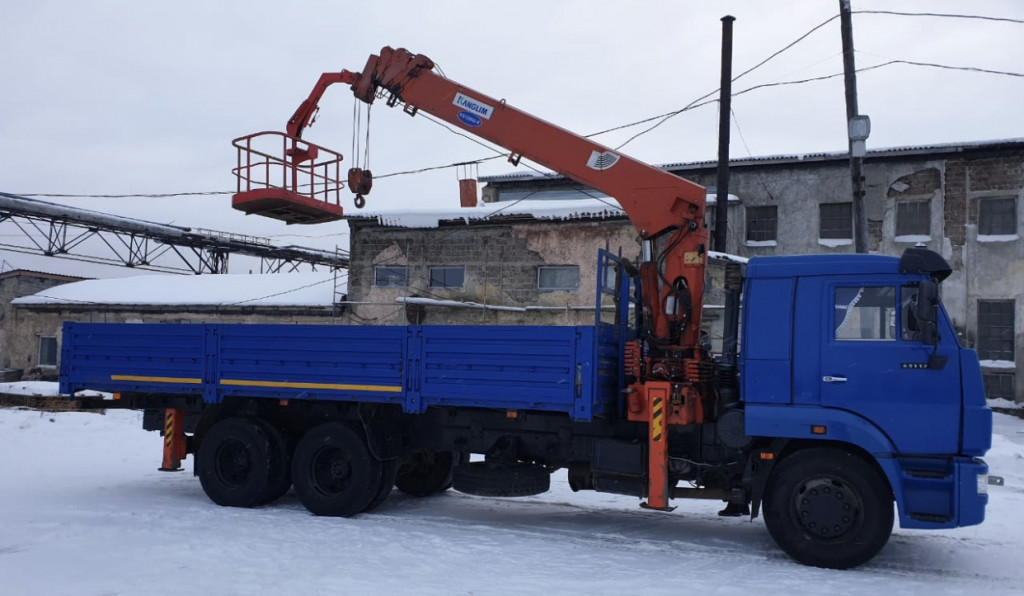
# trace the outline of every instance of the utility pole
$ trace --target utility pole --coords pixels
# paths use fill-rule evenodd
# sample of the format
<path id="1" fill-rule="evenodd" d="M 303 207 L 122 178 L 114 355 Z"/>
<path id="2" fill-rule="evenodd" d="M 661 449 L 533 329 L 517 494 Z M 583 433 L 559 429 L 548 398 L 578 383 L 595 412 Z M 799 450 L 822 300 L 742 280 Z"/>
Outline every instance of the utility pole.
<path id="1" fill-rule="evenodd" d="M 864 202 L 864 189 L 863 158 L 866 152 L 865 143 L 870 131 L 870 122 L 867 116 L 860 116 L 858 112 L 858 103 L 853 41 L 851 6 L 850 0 L 839 0 L 843 54 L 846 108 L 848 131 L 853 200 L 852 204 L 855 251 L 859 253 L 867 253 L 867 223 Z"/>
<path id="2" fill-rule="evenodd" d="M 722 18 L 722 36 L 719 134 L 717 177 L 716 189 L 715 230 L 713 241 L 714 251 L 726 252 L 727 231 L 728 223 L 729 168 L 730 125 L 731 107 L 732 25 L 736 18 L 728 15 Z"/>

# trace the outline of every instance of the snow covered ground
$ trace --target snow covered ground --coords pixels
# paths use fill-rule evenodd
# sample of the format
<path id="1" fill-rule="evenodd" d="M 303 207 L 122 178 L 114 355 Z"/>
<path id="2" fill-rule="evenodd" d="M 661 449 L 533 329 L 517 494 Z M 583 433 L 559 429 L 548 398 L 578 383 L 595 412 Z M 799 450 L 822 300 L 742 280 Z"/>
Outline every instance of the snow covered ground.
<path id="1" fill-rule="evenodd" d="M 348 519 L 317 518 L 307 513 L 292 492 L 273 506 L 247 510 L 223 508 L 209 502 L 191 472 L 158 473 L 161 438 L 141 430 L 141 413 L 112 411 L 105 415 L 0 409 L 0 593 L 5 596 L 179 594 L 425 595 L 572 594 L 597 595 L 720 594 L 724 595 L 813 594 L 1004 594 L 1024 592 L 1024 533 L 1024 420 L 997 414 L 993 449 L 987 458 L 994 473 L 1006 477 L 1006 487 L 992 487 L 987 522 L 981 526 L 941 532 L 896 530 L 888 546 L 874 561 L 858 569 L 844 572 L 802 567 L 776 549 L 760 520 L 716 517 L 720 503 L 679 501 L 673 514 L 640 511 L 636 499 L 589 493 L 573 494 L 558 473 L 548 494 L 519 500 L 472 497 L 453 492 L 421 500 L 395 493 L 377 512 Z"/>

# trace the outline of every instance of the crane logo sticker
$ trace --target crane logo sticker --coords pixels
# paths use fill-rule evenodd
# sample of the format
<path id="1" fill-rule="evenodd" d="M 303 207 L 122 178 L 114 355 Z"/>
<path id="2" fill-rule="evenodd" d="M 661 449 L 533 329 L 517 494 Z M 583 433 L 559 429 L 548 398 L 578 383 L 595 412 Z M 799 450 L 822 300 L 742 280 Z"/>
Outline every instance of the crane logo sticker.
<path id="1" fill-rule="evenodd" d="M 601 171 L 609 169 L 615 165 L 621 157 L 610 151 L 605 151 L 601 152 L 597 151 L 592 151 L 592 153 L 586 164 L 588 168 L 595 170 Z"/>
<path id="2" fill-rule="evenodd" d="M 481 126 L 482 122 L 479 116 L 465 110 L 461 110 L 457 115 L 458 119 L 464 124 L 470 127 L 477 127 Z"/>
<path id="3" fill-rule="evenodd" d="M 484 119 L 490 119 L 494 111 L 494 107 L 467 96 L 461 93 L 457 93 L 452 104 L 462 109 L 456 116 L 464 124 L 471 127 L 480 127 Z"/>

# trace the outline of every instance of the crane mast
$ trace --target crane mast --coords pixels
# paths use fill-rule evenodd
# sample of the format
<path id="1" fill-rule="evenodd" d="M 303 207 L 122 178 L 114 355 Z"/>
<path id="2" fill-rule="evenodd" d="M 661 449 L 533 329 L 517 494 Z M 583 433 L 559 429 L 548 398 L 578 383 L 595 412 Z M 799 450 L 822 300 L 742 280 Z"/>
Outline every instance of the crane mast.
<path id="1" fill-rule="evenodd" d="M 512 107 L 505 102 L 438 75 L 429 57 L 385 46 L 379 55 L 371 55 L 361 72 L 343 71 L 323 74 L 287 124 L 287 136 L 294 144 L 311 122 L 323 93 L 333 84 L 348 84 L 357 99 L 371 105 L 378 96 L 412 116 L 422 111 L 508 150 L 514 166 L 524 157 L 617 200 L 640 236 L 642 252 L 639 270 L 643 328 L 640 339 L 627 345 L 623 360 L 627 376 L 635 381 L 628 387 L 628 418 L 649 425 L 649 467 L 648 508 L 668 509 L 668 426 L 702 423 L 714 400 L 710 358 L 700 339 L 708 234 L 705 222 L 705 188 Z M 371 188 L 372 174 L 355 167 L 348 174 L 349 187 L 357 194 L 357 207 Z M 292 148 L 293 161 L 304 160 L 317 151 Z"/>

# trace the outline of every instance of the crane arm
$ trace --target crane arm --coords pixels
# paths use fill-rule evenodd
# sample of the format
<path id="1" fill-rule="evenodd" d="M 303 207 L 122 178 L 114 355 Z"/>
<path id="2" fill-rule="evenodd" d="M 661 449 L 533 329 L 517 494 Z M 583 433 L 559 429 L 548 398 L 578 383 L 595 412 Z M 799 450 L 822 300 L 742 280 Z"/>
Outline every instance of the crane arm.
<path id="1" fill-rule="evenodd" d="M 371 55 L 361 73 L 323 74 L 311 97 L 322 95 L 325 83 L 348 82 L 357 99 L 371 104 L 380 95 L 388 95 L 388 106 L 403 105 L 404 112 L 414 115 L 421 110 L 509 150 L 513 165 L 524 157 L 616 199 L 644 241 L 647 255 L 640 267 L 647 311 L 648 336 L 663 348 L 689 349 L 698 344 L 706 257 L 707 231 L 704 221 L 706 192 L 702 186 L 640 161 L 512 107 L 505 102 L 438 75 L 430 58 L 386 46 L 379 55 Z M 313 109 L 305 101 L 300 111 Z"/>
<path id="2" fill-rule="evenodd" d="M 640 234 L 645 237 L 654 237 L 670 229 L 695 222 L 703 227 L 705 195 L 703 187 L 623 154 L 510 106 L 505 102 L 445 78 L 433 71 L 433 62 L 421 55 L 414 55 L 403 49 L 384 48 L 379 56 L 371 56 L 362 72 L 356 75 L 351 88 L 358 99 L 370 104 L 379 91 L 390 93 L 389 106 L 401 101 L 409 114 L 421 110 L 509 150 L 514 164 L 522 156 L 611 196 L 620 204 Z"/>

